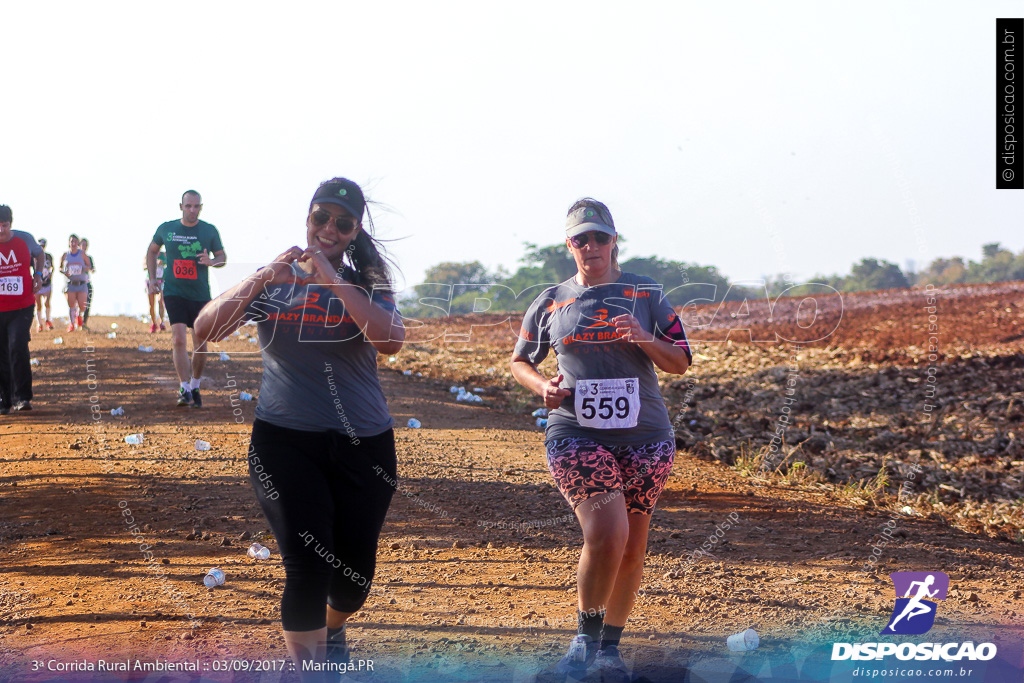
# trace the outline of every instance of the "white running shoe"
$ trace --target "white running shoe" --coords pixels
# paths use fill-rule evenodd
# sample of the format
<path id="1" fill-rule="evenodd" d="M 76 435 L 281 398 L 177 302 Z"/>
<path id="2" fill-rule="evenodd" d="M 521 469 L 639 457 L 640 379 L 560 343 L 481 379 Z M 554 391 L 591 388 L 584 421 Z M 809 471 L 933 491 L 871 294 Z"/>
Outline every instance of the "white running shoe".
<path id="1" fill-rule="evenodd" d="M 556 671 L 561 674 L 566 674 L 578 678 L 582 678 L 593 662 L 597 651 L 597 645 L 590 636 L 579 634 L 572 639 L 567 654 L 561 659 L 556 667 Z"/>

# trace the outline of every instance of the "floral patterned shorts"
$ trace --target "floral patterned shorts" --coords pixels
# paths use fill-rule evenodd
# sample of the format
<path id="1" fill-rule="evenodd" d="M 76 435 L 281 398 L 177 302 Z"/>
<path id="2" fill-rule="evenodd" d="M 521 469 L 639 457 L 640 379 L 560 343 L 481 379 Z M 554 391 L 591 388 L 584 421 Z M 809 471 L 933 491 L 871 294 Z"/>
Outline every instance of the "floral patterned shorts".
<path id="1" fill-rule="evenodd" d="M 595 494 L 622 491 L 626 502 L 627 511 L 648 514 L 652 513 L 669 476 L 674 459 L 675 443 L 671 440 L 635 446 L 605 446 L 587 438 L 573 437 L 546 441 L 548 466 L 561 493 L 574 509 L 582 502 Z"/>

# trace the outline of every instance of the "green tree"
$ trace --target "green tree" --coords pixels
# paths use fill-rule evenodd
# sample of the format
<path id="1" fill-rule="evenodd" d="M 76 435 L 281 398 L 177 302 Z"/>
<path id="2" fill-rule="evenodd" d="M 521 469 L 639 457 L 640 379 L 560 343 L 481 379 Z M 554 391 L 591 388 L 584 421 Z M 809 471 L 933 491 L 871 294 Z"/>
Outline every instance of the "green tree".
<path id="1" fill-rule="evenodd" d="M 478 261 L 460 263 L 446 262 L 433 266 L 427 270 L 423 283 L 415 286 L 412 295 L 403 301 L 402 308 L 403 314 L 415 318 L 434 317 L 472 313 L 477 309 L 477 298 L 487 298 L 487 291 L 492 288 L 497 278 L 496 274 L 490 272 Z"/>
<path id="2" fill-rule="evenodd" d="M 992 243 L 982 246 L 983 260 L 979 263 L 971 262 L 968 267 L 967 282 L 996 282 L 1020 279 L 1021 274 L 1015 266 L 1016 258 L 1012 251 L 1001 248 L 999 243 Z"/>
<path id="3" fill-rule="evenodd" d="M 845 279 L 843 291 L 854 291 L 879 290 L 899 288 L 906 288 L 910 286 L 905 276 L 897 265 L 886 261 L 879 261 L 873 258 L 866 258 L 853 266 L 849 277 Z"/>

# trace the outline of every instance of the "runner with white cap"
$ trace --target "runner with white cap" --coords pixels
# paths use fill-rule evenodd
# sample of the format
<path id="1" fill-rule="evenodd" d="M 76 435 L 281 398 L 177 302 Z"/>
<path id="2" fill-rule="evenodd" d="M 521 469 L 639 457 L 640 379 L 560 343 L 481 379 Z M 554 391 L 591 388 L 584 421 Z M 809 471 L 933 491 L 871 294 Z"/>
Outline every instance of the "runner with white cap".
<path id="1" fill-rule="evenodd" d="M 676 449 L 668 413 L 660 393 L 655 366 L 668 373 L 681 374 L 690 366 L 691 353 L 681 322 L 653 279 L 620 271 L 617 261 L 617 230 L 605 204 L 587 197 L 571 205 L 566 222 L 566 244 L 579 270 L 571 279 L 543 290 L 527 311 L 511 361 L 512 374 L 520 384 L 542 397 L 549 410 L 545 438 L 548 466 L 559 489 L 574 510 L 583 531 L 584 543 L 578 567 L 578 633 L 558 667 L 558 672 L 581 677 L 594 664 L 608 673 L 624 675 L 628 672 L 618 652 L 618 644 L 641 581 L 651 514 L 668 478 Z M 559 374 L 548 379 L 536 368 L 552 349 L 556 355 Z"/>

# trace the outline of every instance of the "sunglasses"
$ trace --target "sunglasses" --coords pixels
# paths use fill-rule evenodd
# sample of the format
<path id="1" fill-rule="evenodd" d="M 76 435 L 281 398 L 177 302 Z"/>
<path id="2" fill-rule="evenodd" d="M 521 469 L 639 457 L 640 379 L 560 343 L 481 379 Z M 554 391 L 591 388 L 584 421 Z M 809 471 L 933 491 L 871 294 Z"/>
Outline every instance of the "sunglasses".
<path id="1" fill-rule="evenodd" d="M 350 216 L 340 216 L 334 217 L 329 212 L 322 210 L 316 210 L 311 213 L 311 218 L 314 225 L 318 227 L 322 227 L 332 222 L 332 221 L 340 234 L 347 235 L 355 231 L 356 223 L 355 219 Z"/>
<path id="2" fill-rule="evenodd" d="M 587 245 L 592 235 L 597 245 L 606 245 L 611 241 L 612 236 L 603 232 L 593 231 L 580 234 L 570 238 L 570 242 L 575 248 L 580 249 Z"/>

